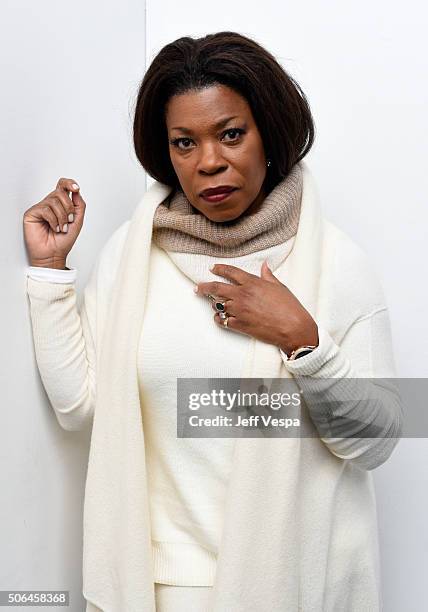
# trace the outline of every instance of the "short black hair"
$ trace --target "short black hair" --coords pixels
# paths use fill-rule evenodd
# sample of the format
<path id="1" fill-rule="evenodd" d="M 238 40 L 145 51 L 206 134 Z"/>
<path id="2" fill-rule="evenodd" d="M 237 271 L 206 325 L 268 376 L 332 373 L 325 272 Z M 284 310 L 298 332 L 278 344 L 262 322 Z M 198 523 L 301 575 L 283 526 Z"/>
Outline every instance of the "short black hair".
<path id="1" fill-rule="evenodd" d="M 267 158 L 272 161 L 266 176 L 265 187 L 268 192 L 281 180 L 287 176 L 292 167 L 308 153 L 314 141 L 315 127 L 309 104 L 299 85 L 267 50 L 250 38 L 233 31 L 222 31 L 198 38 L 182 37 L 164 46 L 152 61 L 140 85 L 136 100 L 133 127 L 134 146 L 137 158 L 148 174 L 158 181 L 173 187 L 179 187 L 179 182 L 170 159 L 165 114 L 166 104 L 172 96 L 214 85 L 226 85 L 245 98 L 250 107 L 261 136 Z"/>

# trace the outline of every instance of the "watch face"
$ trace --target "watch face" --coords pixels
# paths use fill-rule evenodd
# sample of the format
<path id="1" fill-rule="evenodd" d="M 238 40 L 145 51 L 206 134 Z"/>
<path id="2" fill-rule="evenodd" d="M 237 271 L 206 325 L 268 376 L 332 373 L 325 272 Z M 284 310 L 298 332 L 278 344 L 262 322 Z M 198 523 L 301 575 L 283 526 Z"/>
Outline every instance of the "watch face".
<path id="1" fill-rule="evenodd" d="M 306 355 L 312 352 L 313 349 L 305 349 L 298 353 L 295 357 L 295 359 L 297 359 Z"/>

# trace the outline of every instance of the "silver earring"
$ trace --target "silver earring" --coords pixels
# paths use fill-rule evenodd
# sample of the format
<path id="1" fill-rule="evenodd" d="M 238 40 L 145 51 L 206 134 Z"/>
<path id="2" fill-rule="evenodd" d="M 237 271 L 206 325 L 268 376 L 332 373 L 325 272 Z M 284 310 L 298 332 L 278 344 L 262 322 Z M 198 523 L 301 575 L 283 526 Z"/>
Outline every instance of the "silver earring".
<path id="1" fill-rule="evenodd" d="M 267 161 L 267 166 L 270 167 L 272 162 L 271 161 L 269 158 Z"/>

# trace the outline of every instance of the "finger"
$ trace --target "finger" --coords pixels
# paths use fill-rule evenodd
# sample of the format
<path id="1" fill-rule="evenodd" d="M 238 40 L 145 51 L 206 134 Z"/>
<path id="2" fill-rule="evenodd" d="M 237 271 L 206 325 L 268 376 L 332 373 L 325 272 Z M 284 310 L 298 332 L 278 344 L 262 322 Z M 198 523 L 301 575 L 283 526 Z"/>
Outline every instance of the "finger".
<path id="1" fill-rule="evenodd" d="M 224 302 L 224 310 L 229 314 L 234 314 L 233 311 L 233 302 L 232 298 L 227 300 L 219 300 L 223 302 Z M 216 301 L 218 300 L 213 300 L 211 305 L 212 309 L 218 312 L 217 308 L 216 307 Z"/>
<path id="2" fill-rule="evenodd" d="M 58 224 L 62 232 L 67 233 L 69 220 L 68 217 L 69 212 L 66 208 L 62 200 L 58 195 L 59 194 L 54 194 L 49 198 L 49 202 L 52 209 L 56 215 L 58 220 Z"/>
<path id="3" fill-rule="evenodd" d="M 56 196 L 62 203 L 66 212 L 67 219 L 67 223 L 73 223 L 77 214 L 81 211 L 75 209 L 82 206 L 85 207 L 85 203 L 80 194 L 80 187 L 74 179 L 59 178 L 55 191 L 50 194 Z M 71 199 L 69 193 L 71 192 Z"/>
<path id="4" fill-rule="evenodd" d="M 250 278 L 259 278 L 255 275 L 250 273 L 238 267 L 226 264 L 214 264 L 210 270 L 214 273 L 234 281 L 238 284 L 242 284 Z"/>
<path id="5" fill-rule="evenodd" d="M 74 192 L 78 192 L 80 188 L 80 187 L 77 182 L 73 179 L 64 178 L 60 178 L 57 183 L 56 188 L 57 189 L 64 191 L 70 192 L 70 191 Z"/>
<path id="6" fill-rule="evenodd" d="M 75 215 L 74 214 L 74 204 L 72 198 L 68 195 L 68 191 L 65 191 L 59 188 L 57 188 L 51 195 L 60 201 L 66 213 L 68 222 L 72 222 L 73 221 L 67 217 L 71 214 Z M 76 196 L 76 193 L 72 192 L 72 196 Z"/>
<path id="7" fill-rule="evenodd" d="M 261 278 L 270 282 L 278 283 L 282 284 L 269 267 L 266 260 L 264 260 L 261 267 L 261 272 L 260 276 Z"/>
<path id="8" fill-rule="evenodd" d="M 78 192 L 73 192 L 71 195 L 72 199 L 72 203 L 76 212 L 80 212 L 82 208 L 84 212 L 84 210 L 86 206 L 86 203 L 81 194 L 80 191 Z"/>
<path id="9" fill-rule="evenodd" d="M 238 331 L 239 331 L 239 325 L 237 322 L 237 318 L 233 316 L 228 316 L 227 319 L 227 326 L 224 325 L 224 319 L 221 319 L 218 313 L 217 312 L 214 316 L 214 320 L 216 324 L 222 327 L 227 327 L 227 329 L 232 329 Z"/>
<path id="10" fill-rule="evenodd" d="M 38 213 L 40 217 L 48 223 L 52 230 L 56 233 L 60 233 L 60 229 L 56 213 L 52 209 L 50 205 L 47 203 L 40 206 Z"/>
<path id="11" fill-rule="evenodd" d="M 229 283 L 224 283 L 216 281 L 206 282 L 198 283 L 195 287 L 195 294 L 200 295 L 208 296 L 209 294 L 217 297 L 228 298 L 232 298 L 236 296 L 236 286 Z"/>

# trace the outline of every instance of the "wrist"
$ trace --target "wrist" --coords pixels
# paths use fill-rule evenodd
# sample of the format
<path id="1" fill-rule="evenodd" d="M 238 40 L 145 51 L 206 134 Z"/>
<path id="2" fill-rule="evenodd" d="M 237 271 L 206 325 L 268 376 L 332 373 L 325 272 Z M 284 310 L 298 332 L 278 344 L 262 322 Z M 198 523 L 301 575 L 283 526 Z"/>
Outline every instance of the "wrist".
<path id="1" fill-rule="evenodd" d="M 291 340 L 278 345 L 278 347 L 288 358 L 292 357 L 293 353 L 298 353 L 294 358 L 298 359 L 300 356 L 302 357 L 309 352 L 313 350 L 319 346 L 318 326 L 315 324 L 315 329 L 309 334 L 302 335 L 301 339 Z M 303 351 L 303 347 L 308 347 L 309 350 L 305 352 Z"/>
<path id="2" fill-rule="evenodd" d="M 29 265 L 33 267 L 40 267 L 54 269 L 66 270 L 70 269 L 66 265 L 66 260 L 61 258 L 51 258 L 44 260 L 30 260 Z"/>

